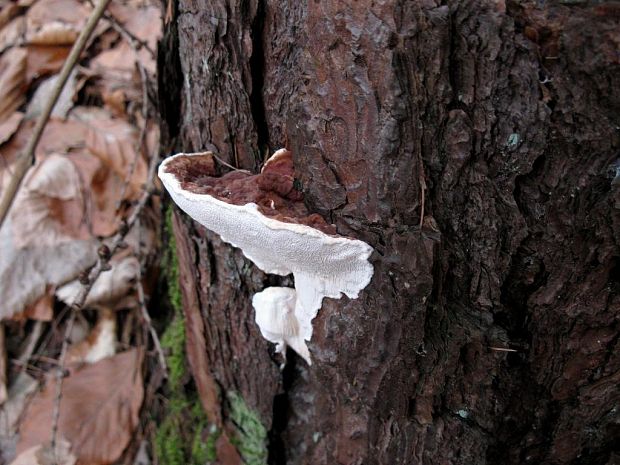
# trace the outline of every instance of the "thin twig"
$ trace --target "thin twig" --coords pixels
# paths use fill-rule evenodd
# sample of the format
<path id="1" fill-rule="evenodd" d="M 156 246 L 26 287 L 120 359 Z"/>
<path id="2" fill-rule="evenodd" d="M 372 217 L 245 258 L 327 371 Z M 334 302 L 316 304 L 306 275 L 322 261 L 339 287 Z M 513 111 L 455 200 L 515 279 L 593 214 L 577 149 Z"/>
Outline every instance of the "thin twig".
<path id="1" fill-rule="evenodd" d="M 40 338 L 43 331 L 43 321 L 35 321 L 28 335 L 26 344 L 24 348 L 17 358 L 19 362 L 25 365 L 28 365 L 37 344 Z"/>
<path id="2" fill-rule="evenodd" d="M 166 361 L 164 353 L 159 339 L 157 333 L 154 328 L 147 307 L 146 308 L 144 289 L 142 283 L 142 278 L 141 265 L 138 269 L 137 285 L 139 304 L 142 316 L 148 328 L 156 350 L 161 367 L 163 371 L 163 376 L 168 379 L 168 373 Z"/>
<path id="3" fill-rule="evenodd" d="M 56 389 L 52 417 L 51 446 L 53 461 L 53 465 L 58 465 L 56 451 L 58 427 L 60 414 L 60 406 L 62 398 L 62 388 L 63 380 L 65 376 L 64 367 L 67 352 L 69 344 L 68 345 L 69 336 L 73 328 L 73 325 L 75 321 L 76 311 L 71 311 L 67 324 L 63 340 L 60 357 L 58 363 L 56 382 Z"/>
<path id="4" fill-rule="evenodd" d="M 137 285 L 138 297 L 141 314 L 144 321 L 148 329 L 154 344 L 163 373 L 164 378 L 168 378 L 168 373 L 166 359 L 158 336 L 152 323 L 146 304 L 144 288 L 142 282 L 142 270 L 145 265 L 146 258 L 142 253 L 142 249 L 139 248 L 136 255 L 139 264 L 138 268 Z M 141 221 L 139 218 L 137 224 L 138 229 L 139 243 L 142 243 L 142 232 Z"/>
<path id="5" fill-rule="evenodd" d="M 241 172 L 250 175 L 254 174 L 249 171 L 244 169 L 237 168 L 226 162 L 222 159 L 213 153 L 211 151 L 211 156 L 217 160 L 218 162 L 227 167 L 235 171 Z"/>
<path id="6" fill-rule="evenodd" d="M 5 331 L 4 324 L 0 321 L 0 406 L 6 401 L 8 397 L 7 380 L 7 356 L 5 338 Z"/>
<path id="7" fill-rule="evenodd" d="M 117 32 L 125 37 L 130 46 L 136 51 L 143 47 L 151 55 L 153 59 L 157 58 L 155 51 L 150 47 L 147 41 L 141 39 L 134 34 L 119 20 L 110 12 L 105 12 L 104 17 Z M 92 4 L 92 0 L 88 2 Z"/>
<path id="8" fill-rule="evenodd" d="M 56 451 L 58 427 L 62 397 L 62 386 L 65 373 L 65 365 L 70 335 L 77 312 L 82 309 L 92 287 L 102 272 L 110 269 L 109 261 L 118 249 L 122 248 L 126 236 L 138 219 L 150 197 L 153 191 L 153 181 L 159 161 L 159 156 L 153 156 L 150 163 L 146 184 L 142 195 L 128 219 L 122 223 L 110 244 L 101 246 L 98 252 L 98 261 L 88 274 L 71 306 L 71 311 L 63 339 L 56 379 L 56 389 L 52 419 L 52 431 L 51 446 L 56 463 Z"/>
<path id="9" fill-rule="evenodd" d="M 504 352 L 518 352 L 518 350 L 508 348 L 496 347 L 489 347 L 489 349 L 493 351 Z"/>
<path id="10" fill-rule="evenodd" d="M 64 63 L 51 94 L 44 107 L 34 128 L 33 133 L 25 150 L 19 156 L 15 163 L 15 171 L 8 184 L 0 203 L 0 228 L 2 226 L 19 188 L 28 170 L 34 161 L 34 155 L 36 148 L 55 105 L 66 83 L 71 72 L 75 66 L 89 38 L 106 8 L 110 0 L 101 0 L 92 12 L 84 28 L 75 42 L 69 55 Z"/>

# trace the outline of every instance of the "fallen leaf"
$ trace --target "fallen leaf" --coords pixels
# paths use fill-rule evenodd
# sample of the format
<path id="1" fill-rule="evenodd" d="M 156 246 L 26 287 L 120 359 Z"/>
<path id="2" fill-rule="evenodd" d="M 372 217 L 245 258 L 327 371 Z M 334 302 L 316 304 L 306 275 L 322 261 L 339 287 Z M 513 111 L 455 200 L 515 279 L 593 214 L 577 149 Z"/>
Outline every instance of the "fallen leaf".
<path id="1" fill-rule="evenodd" d="M 89 334 L 82 340 L 68 348 L 66 361 L 67 365 L 81 363 L 95 363 L 116 353 L 116 313 L 106 307 L 98 311 L 98 321 Z"/>
<path id="2" fill-rule="evenodd" d="M 32 447 L 20 454 L 10 465 L 74 465 L 77 459 L 71 452 L 71 446 L 69 442 L 61 438 L 58 442 L 54 451 L 50 444 L 40 444 Z"/>
<path id="3" fill-rule="evenodd" d="M 48 286 L 44 294 L 33 303 L 29 305 L 20 313 L 12 316 L 11 320 L 18 321 L 27 319 L 50 322 L 53 317 L 54 295 L 54 289 L 52 286 Z"/>
<path id="4" fill-rule="evenodd" d="M 26 63 L 27 53 L 24 48 L 11 48 L 4 53 L 0 58 L 0 94 L 2 97 L 0 100 L 0 122 L 4 121 L 16 110 L 21 106 L 25 99 L 26 83 Z"/>
<path id="5" fill-rule="evenodd" d="M 26 35 L 26 41 L 31 44 L 46 45 L 70 45 L 75 41 L 81 30 L 84 26 L 90 10 L 84 4 L 74 0 L 39 0 L 26 12 L 26 22 L 27 26 Z"/>
<path id="6" fill-rule="evenodd" d="M 17 4 L 11 1 L 7 1 L 7 2 L 0 4 L 0 28 L 4 27 L 13 18 L 18 15 L 20 10 Z"/>
<path id="7" fill-rule="evenodd" d="M 38 246 L 34 245 L 24 248 L 20 248 L 16 246 L 10 215 L 0 229 L 0 294 L 3 298 L 0 302 L 0 320 L 8 318 L 23 311 L 27 306 L 34 303 L 45 293 L 48 286 L 59 286 L 77 277 L 81 270 L 93 265 L 97 258 L 96 250 L 97 246 L 97 241 L 93 239 L 85 240 L 72 240 L 49 246 Z"/>
<path id="8" fill-rule="evenodd" d="M 103 272 L 95 282 L 86 299 L 85 306 L 89 307 L 102 306 L 116 308 L 115 304 L 129 294 L 136 282 L 138 275 L 140 265 L 137 259 L 133 255 L 120 258 L 115 257 L 111 262 L 111 270 Z M 56 294 L 58 299 L 68 304 L 72 304 L 83 286 L 76 280 L 57 289 Z"/>
<path id="9" fill-rule="evenodd" d="M 0 145 L 4 144 L 7 141 L 14 135 L 18 128 L 24 116 L 24 114 L 20 112 L 15 112 L 6 119 L 0 123 Z"/>
<path id="10" fill-rule="evenodd" d="M 137 348 L 102 360 L 93 364 L 70 368 L 70 375 L 63 381 L 63 394 L 57 431 L 72 444 L 72 452 L 77 458 L 78 464 L 99 465 L 110 464 L 118 460 L 129 442 L 138 423 L 139 413 L 143 398 L 143 383 L 141 370 L 143 352 Z M 25 413 L 25 417 L 20 427 L 20 438 L 17 448 L 18 454 L 33 447 L 49 440 L 51 429 L 53 408 L 56 395 L 56 380 L 52 377 L 46 384 L 45 388 L 33 399 Z"/>
<path id="11" fill-rule="evenodd" d="M 0 319 L 9 318 L 21 312 L 41 298 L 49 288 L 59 286 L 77 277 L 80 271 L 95 262 L 97 242 L 88 235 L 82 223 L 83 203 L 81 197 L 79 173 L 68 159 L 59 155 L 54 155 L 44 159 L 32 168 L 25 179 L 7 219 L 0 229 L 0 295 L 4 296 L 0 304 Z M 9 168 L 0 170 L 0 175 L 10 173 Z M 20 137 L 8 144 L 20 144 Z"/>
<path id="12" fill-rule="evenodd" d="M 22 15 L 15 18 L 0 30 L 0 53 L 13 46 L 20 46 L 23 44 L 26 27 L 25 19 Z"/>
<path id="13" fill-rule="evenodd" d="M 124 180 L 128 177 L 130 164 L 138 161 L 129 181 L 129 193 L 134 195 L 139 193 L 146 179 L 147 166 L 143 156 L 137 152 L 138 134 L 134 127 L 122 119 L 110 117 L 103 117 L 84 122 L 88 128 L 86 135 L 86 144 L 91 153 L 98 157 L 120 178 Z"/>
<path id="14" fill-rule="evenodd" d="M 26 405 L 28 398 L 36 391 L 39 384 L 33 377 L 24 372 L 20 372 L 9 388 L 8 396 L 8 400 L 4 403 L 0 409 L 0 437 L 9 437 L 16 434 L 18 420 L 22 413 Z"/>
<path id="15" fill-rule="evenodd" d="M 162 24 L 161 9 L 157 6 L 149 6 L 138 8 L 113 2 L 110 6 L 110 12 L 133 36 L 146 43 L 151 50 L 156 50 L 158 40 L 161 36 Z M 103 52 L 94 59 L 92 65 L 93 69 L 115 69 L 133 72 L 135 68 L 135 61 L 139 61 L 151 73 L 155 73 L 156 67 L 155 59 L 147 49 L 143 47 L 138 50 L 134 49 L 124 39 L 115 48 Z"/>
<path id="16" fill-rule="evenodd" d="M 127 38 L 123 37 L 113 48 L 105 49 L 90 62 L 90 69 L 100 77 L 91 84 L 100 95 L 106 105 L 117 115 L 124 115 L 126 103 L 130 102 L 131 106 L 139 108 L 143 99 L 142 84 L 142 78 L 136 64 L 137 61 L 143 66 L 150 80 L 154 79 L 156 65 L 155 58 L 147 48 L 129 44 Z M 138 8 L 128 4 L 115 3 L 110 5 L 110 12 L 124 28 L 140 40 L 145 42 L 151 50 L 155 50 L 161 33 L 161 13 L 158 7 L 152 6 Z"/>
<path id="17" fill-rule="evenodd" d="M 40 77 L 56 73 L 60 70 L 72 47 L 66 46 L 29 45 L 26 47 L 28 52 L 27 61 L 27 66 L 26 79 L 29 83 Z"/>
<path id="18" fill-rule="evenodd" d="M 51 116 L 63 119 L 67 117 L 68 112 L 73 108 L 74 104 L 73 100 L 79 90 L 76 70 L 73 70 L 69 76 L 53 109 Z M 34 118 L 39 116 L 53 92 L 60 75 L 55 75 L 50 77 L 41 83 L 32 97 L 28 105 L 26 115 L 29 118 Z"/>
<path id="19" fill-rule="evenodd" d="M 90 236 L 86 222 L 85 201 L 82 195 L 82 180 L 76 167 L 67 157 L 57 154 L 53 154 L 39 161 L 28 172 L 17 195 L 10 213 L 14 235 L 14 245 L 19 248 L 30 246 L 53 246 L 76 239 L 87 240 Z"/>
<path id="20" fill-rule="evenodd" d="M 147 440 L 144 439 L 140 442 L 140 446 L 133 461 L 133 465 L 151 465 L 151 461 L 149 457 L 148 452 L 149 444 Z"/>

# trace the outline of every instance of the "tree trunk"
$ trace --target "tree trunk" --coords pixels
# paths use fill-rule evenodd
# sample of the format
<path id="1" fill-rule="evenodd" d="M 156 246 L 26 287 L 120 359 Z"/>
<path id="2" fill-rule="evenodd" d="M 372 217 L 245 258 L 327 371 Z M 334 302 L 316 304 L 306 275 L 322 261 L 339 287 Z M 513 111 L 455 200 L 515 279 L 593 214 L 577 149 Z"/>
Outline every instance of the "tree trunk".
<path id="1" fill-rule="evenodd" d="M 282 373 L 272 345 L 262 338 L 255 322 L 250 296 L 268 286 L 292 280 L 264 274 L 240 253 L 178 211 L 175 222 L 188 335 L 188 359 L 205 409 L 233 443 L 240 427 L 232 412 L 231 393 L 237 393 L 268 430 L 270 464 L 610 464 L 618 462 L 620 357 L 619 342 L 620 238 L 620 6 L 593 1 L 489 1 L 179 0 L 161 47 L 160 70 L 164 127 L 170 151 L 213 150 L 229 163 L 256 172 L 268 154 L 284 145 L 291 150 L 308 207 L 335 225 L 340 234 L 358 238 L 373 246 L 374 277 L 358 299 L 324 299 L 309 345 L 313 366 L 289 353 L 289 365 Z"/>

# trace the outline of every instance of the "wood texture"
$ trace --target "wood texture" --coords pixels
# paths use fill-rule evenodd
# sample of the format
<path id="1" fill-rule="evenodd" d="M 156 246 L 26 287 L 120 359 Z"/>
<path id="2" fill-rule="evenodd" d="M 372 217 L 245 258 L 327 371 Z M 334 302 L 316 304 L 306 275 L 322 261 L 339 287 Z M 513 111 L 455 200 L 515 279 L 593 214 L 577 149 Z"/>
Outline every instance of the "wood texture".
<path id="1" fill-rule="evenodd" d="M 292 150 L 308 207 L 336 225 L 340 233 L 360 238 L 374 246 L 375 278 L 357 300 L 325 300 L 315 324 L 310 349 L 315 363 L 310 367 L 298 359 L 281 375 L 271 345 L 262 339 L 252 318 L 251 295 L 284 279 L 264 275 L 235 250 L 184 217 L 178 217 L 177 240 L 184 251 L 181 272 L 184 283 L 186 311 L 204 323 L 204 340 L 195 337 L 190 361 L 199 389 L 210 393 L 205 384 L 218 386 L 223 422 L 228 422 L 224 392 L 237 390 L 270 429 L 270 462 L 294 464 L 479 464 L 492 463 L 611 464 L 618 459 L 620 358 L 618 347 L 620 272 L 619 227 L 620 25 L 617 5 L 597 2 L 410 1 L 180 0 L 175 21 L 169 25 L 160 62 L 167 141 L 175 151 L 213 149 L 233 165 L 256 171 L 268 152 L 285 145 Z M 181 70 L 168 67 L 178 59 Z"/>

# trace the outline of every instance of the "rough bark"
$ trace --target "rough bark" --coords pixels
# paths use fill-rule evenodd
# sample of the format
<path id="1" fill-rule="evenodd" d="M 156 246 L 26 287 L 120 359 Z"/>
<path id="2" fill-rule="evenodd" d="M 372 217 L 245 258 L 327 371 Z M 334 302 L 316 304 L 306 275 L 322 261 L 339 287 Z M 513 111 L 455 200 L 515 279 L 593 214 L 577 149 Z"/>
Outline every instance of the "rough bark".
<path id="1" fill-rule="evenodd" d="M 619 388 L 620 214 L 620 8 L 616 3 L 586 2 L 423 1 L 178 0 L 176 17 L 168 26 L 160 68 L 164 98 L 163 115 L 171 149 L 182 151 L 212 149 L 235 166 L 256 171 L 269 151 L 285 145 L 292 150 L 309 210 L 323 215 L 342 234 L 360 238 L 373 246 L 374 279 L 358 299 L 325 300 L 314 326 L 311 367 L 297 359 L 281 374 L 270 343 L 263 340 L 253 320 L 251 296 L 267 286 L 288 281 L 261 273 L 241 254 L 179 213 L 177 227 L 187 322 L 195 321 L 190 361 L 205 407 L 230 429 L 225 393 L 236 390 L 257 413 L 270 431 L 270 462 L 294 464 L 502 463 L 615 464 L 620 433 Z"/>

